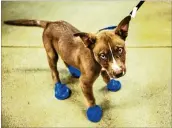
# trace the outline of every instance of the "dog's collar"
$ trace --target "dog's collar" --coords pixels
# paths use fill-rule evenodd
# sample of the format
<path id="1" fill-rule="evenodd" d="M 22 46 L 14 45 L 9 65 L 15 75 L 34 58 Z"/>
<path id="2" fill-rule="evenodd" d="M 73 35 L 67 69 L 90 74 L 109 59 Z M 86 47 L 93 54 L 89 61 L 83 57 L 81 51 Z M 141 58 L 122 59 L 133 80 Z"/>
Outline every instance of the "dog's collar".
<path id="1" fill-rule="evenodd" d="M 103 30 L 111 30 L 116 28 L 118 26 L 110 26 L 103 28 L 98 31 L 99 32 Z"/>

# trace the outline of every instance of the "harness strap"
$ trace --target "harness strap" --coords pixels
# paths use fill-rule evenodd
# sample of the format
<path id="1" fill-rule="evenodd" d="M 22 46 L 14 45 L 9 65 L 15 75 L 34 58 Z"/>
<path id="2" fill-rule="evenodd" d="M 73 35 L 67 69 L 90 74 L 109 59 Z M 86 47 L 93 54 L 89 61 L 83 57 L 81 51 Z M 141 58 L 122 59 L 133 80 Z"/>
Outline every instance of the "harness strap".
<path id="1" fill-rule="evenodd" d="M 110 27 L 106 27 L 99 30 L 99 32 L 103 30 L 112 30 L 116 28 L 118 26 L 108 26 Z"/>

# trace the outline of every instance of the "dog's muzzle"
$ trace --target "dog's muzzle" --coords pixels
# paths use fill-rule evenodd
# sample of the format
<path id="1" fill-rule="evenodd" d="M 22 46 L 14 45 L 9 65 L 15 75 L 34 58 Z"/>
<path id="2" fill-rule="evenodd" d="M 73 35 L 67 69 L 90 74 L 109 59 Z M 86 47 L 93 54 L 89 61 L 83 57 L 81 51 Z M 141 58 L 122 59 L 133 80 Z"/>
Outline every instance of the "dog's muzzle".
<path id="1" fill-rule="evenodd" d="M 117 71 L 112 71 L 113 78 L 118 78 L 124 76 L 126 73 L 126 71 L 122 69 Z"/>

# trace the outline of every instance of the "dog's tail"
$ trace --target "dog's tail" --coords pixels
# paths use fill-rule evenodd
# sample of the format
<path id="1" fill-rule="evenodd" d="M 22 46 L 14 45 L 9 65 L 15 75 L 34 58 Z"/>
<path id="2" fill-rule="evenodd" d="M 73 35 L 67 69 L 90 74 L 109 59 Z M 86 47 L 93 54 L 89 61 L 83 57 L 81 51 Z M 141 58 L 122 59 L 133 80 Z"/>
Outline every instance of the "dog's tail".
<path id="1" fill-rule="evenodd" d="M 45 28 L 48 23 L 50 23 L 50 21 L 35 20 L 20 19 L 16 20 L 12 20 L 4 21 L 5 24 L 9 25 L 24 26 L 32 26 Z"/>

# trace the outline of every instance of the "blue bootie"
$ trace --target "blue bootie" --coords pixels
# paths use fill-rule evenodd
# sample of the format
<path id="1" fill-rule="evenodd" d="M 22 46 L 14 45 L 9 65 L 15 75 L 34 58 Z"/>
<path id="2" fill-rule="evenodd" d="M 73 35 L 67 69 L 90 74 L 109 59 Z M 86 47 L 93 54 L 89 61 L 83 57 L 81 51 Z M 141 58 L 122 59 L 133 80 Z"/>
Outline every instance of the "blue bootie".
<path id="1" fill-rule="evenodd" d="M 114 92 L 120 90 L 121 86 L 121 83 L 118 81 L 113 79 L 112 78 L 108 84 L 107 83 L 107 88 L 109 91 L 113 91 Z"/>
<path id="2" fill-rule="evenodd" d="M 55 97 L 60 100 L 63 100 L 68 98 L 68 96 L 69 98 L 71 94 L 71 90 L 64 84 L 62 84 L 59 82 L 55 84 Z"/>
<path id="3" fill-rule="evenodd" d="M 101 120 L 102 116 L 102 110 L 100 106 L 96 105 L 95 106 L 89 107 L 86 114 L 87 114 L 88 121 L 89 120 L 92 122 L 99 122 Z"/>
<path id="4" fill-rule="evenodd" d="M 73 67 L 74 66 L 68 66 L 69 71 L 73 77 L 78 78 L 79 78 L 81 74 L 79 70 L 78 69 Z"/>

